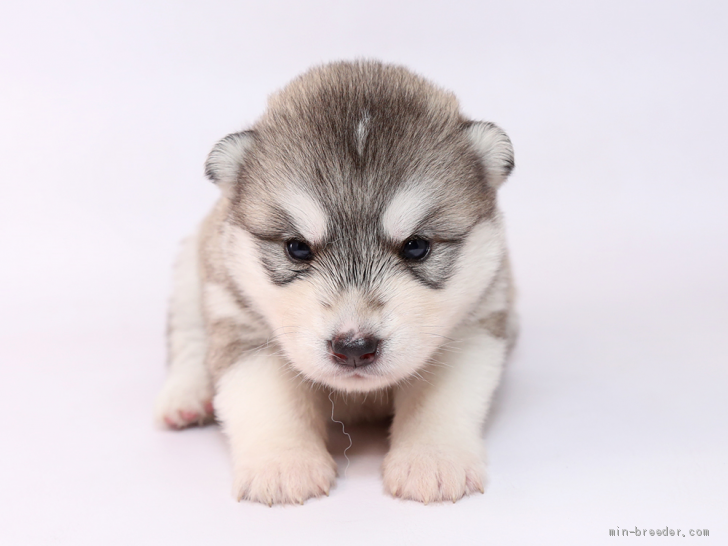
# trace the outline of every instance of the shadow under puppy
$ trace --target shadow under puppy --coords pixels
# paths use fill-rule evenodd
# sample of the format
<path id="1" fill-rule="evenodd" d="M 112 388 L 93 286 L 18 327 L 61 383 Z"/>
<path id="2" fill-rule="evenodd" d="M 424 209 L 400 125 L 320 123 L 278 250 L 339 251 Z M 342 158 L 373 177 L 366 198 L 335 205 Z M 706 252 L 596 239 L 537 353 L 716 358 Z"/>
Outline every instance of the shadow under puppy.
<path id="1" fill-rule="evenodd" d="M 454 500 L 484 488 L 481 428 L 516 328 L 512 304 L 512 288 L 501 216 L 496 203 L 496 191 L 514 167 L 512 146 L 506 134 L 492 123 L 465 120 L 455 97 L 402 67 L 363 61 L 331 63 L 306 72 L 270 98 L 267 111 L 250 130 L 226 136 L 214 147 L 206 163 L 206 173 L 221 189 L 220 199 L 194 236 L 185 241 L 177 264 L 169 317 L 170 372 L 156 405 L 159 422 L 175 429 L 211 420 L 213 409 L 229 439 L 234 468 L 234 496 L 264 503 L 297 503 L 328 492 L 336 477 L 336 466 L 325 445 L 331 410 L 329 395 L 347 393 L 344 421 L 392 417 L 390 450 L 383 464 L 384 487 L 395 496 L 424 502 Z"/>

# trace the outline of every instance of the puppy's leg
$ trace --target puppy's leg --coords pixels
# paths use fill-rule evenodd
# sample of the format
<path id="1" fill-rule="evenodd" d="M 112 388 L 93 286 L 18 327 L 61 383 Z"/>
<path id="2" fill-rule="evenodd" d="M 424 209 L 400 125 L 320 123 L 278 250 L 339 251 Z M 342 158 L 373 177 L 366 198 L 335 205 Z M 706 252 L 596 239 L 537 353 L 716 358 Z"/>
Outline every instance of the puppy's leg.
<path id="1" fill-rule="evenodd" d="M 163 387 L 157 398 L 155 410 L 155 419 L 160 425 L 176 429 L 195 424 L 202 424 L 212 419 L 212 381 L 205 365 L 206 337 L 201 304 L 201 292 L 198 257 L 198 236 L 192 236 L 184 241 L 175 266 L 172 296 L 170 302 L 168 321 L 168 345 L 169 361 L 168 374 Z"/>
<path id="2" fill-rule="evenodd" d="M 316 393 L 311 386 L 296 376 L 282 359 L 268 352 L 262 352 L 239 360 L 224 372 L 217 384 L 215 406 L 218 417 L 230 442 L 234 468 L 234 494 L 238 500 L 245 499 L 265 503 L 303 503 L 306 499 L 328 493 L 337 473 L 335 463 L 326 448 L 326 422 L 321 393 Z"/>
<path id="3" fill-rule="evenodd" d="M 447 500 L 455 501 L 467 494 L 483 490 L 484 476 L 481 430 L 493 393 L 498 383 L 506 353 L 506 340 L 480 330 L 461 340 L 454 352 L 439 352 L 423 377 L 396 388 L 394 397 L 395 413 L 391 431 L 391 448 L 384 461 L 383 472 L 385 486 L 393 495 L 426 503 Z"/>

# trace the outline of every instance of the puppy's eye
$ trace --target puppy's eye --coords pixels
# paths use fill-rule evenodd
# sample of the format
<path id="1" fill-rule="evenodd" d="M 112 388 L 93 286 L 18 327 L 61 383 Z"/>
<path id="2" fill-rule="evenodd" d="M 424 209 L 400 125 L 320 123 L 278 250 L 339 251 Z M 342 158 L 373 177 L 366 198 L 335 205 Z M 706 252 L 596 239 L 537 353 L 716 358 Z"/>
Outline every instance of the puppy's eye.
<path id="1" fill-rule="evenodd" d="M 405 243 L 402 250 L 402 256 L 408 260 L 422 260 L 428 255 L 430 248 L 430 244 L 427 240 L 419 238 L 413 238 Z"/>
<path id="2" fill-rule="evenodd" d="M 287 251 L 290 257 L 295 260 L 300 261 L 310 261 L 313 257 L 313 253 L 309 246 L 304 242 L 296 240 L 290 240 L 286 245 Z"/>

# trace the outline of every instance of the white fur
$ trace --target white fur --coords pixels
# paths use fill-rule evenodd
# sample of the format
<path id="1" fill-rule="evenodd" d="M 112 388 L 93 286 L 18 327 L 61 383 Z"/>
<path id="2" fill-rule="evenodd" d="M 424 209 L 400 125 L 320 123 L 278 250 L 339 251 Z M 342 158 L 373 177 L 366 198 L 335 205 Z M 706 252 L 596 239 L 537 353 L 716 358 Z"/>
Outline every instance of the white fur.
<path id="1" fill-rule="evenodd" d="M 327 423 L 333 415 L 330 400 L 351 397 L 352 403 L 336 413 L 346 419 L 380 417 L 394 409 L 390 449 L 383 466 L 385 488 L 393 495 L 423 502 L 453 500 L 482 489 L 485 479 L 480 432 L 503 367 L 512 321 L 512 294 L 500 214 L 473 226 L 460 247 L 450 247 L 453 264 L 444 264 L 447 244 L 443 233 L 432 233 L 433 247 L 424 264 L 399 262 L 398 245 L 421 230 L 438 230 L 438 222 L 425 222 L 433 207 L 452 206 L 455 214 L 465 210 L 453 200 L 470 193 L 474 199 L 488 198 L 445 178 L 480 157 L 488 183 L 498 188 L 513 168 L 513 149 L 507 135 L 492 123 L 463 123 L 455 98 L 400 68 L 368 63 L 338 64 L 314 70 L 271 99 L 271 112 L 249 131 L 229 135 L 217 143 L 207 159 L 206 172 L 224 193 L 204 224 L 198 239 L 185 241 L 176 269 L 169 324 L 170 369 L 156 407 L 157 421 L 175 429 L 211 419 L 213 387 L 215 412 L 228 438 L 233 458 L 235 498 L 267 503 L 301 503 L 311 497 L 329 493 L 337 468 L 326 448 Z M 345 243 L 360 244 L 361 255 L 343 254 L 343 236 L 327 233 L 329 218 L 346 218 L 348 206 L 368 213 L 367 190 L 375 197 L 392 182 L 384 156 L 400 149 L 373 138 L 371 131 L 389 130 L 373 110 L 381 92 L 412 102 L 414 108 L 382 110 L 403 117 L 392 121 L 410 143 L 423 142 L 421 149 L 406 149 L 412 177 L 383 208 L 380 225 L 359 226 L 364 236 Z M 353 140 L 362 164 L 371 145 L 374 177 L 355 192 L 344 191 L 321 203 L 308 188 L 310 173 L 319 170 L 333 182 L 356 173 L 359 166 L 349 162 L 348 142 Z M 380 344 L 369 366 L 351 367 L 333 359 L 330 344 L 335 334 L 348 331 L 374 336 Z M 285 257 L 286 234 L 275 230 L 266 238 L 265 222 L 282 207 L 315 253 L 308 267 Z M 344 126 L 307 119 L 333 98 L 349 105 L 351 91 L 373 107 L 352 118 L 348 107 Z M 445 265 L 436 287 L 426 277 Z M 291 282 L 272 283 L 291 267 Z M 464 130 L 472 147 L 468 154 L 462 138 L 455 130 Z M 418 114 L 421 103 L 429 109 L 426 120 Z M 245 229 L 261 228 L 256 238 Z M 240 176 L 242 167 L 249 168 L 244 181 Z M 343 145 L 328 148 L 338 138 Z"/>
<path id="2" fill-rule="evenodd" d="M 253 137 L 248 133 L 243 132 L 229 135 L 217 143 L 209 155 L 206 164 L 208 174 L 212 176 L 215 182 L 220 188 L 226 196 L 231 197 L 245 155 L 253 143 Z"/>
<path id="3" fill-rule="evenodd" d="M 394 495 L 423 502 L 456 500 L 467 494 L 483 490 L 484 476 L 481 430 L 493 393 L 499 381 L 506 352 L 506 341 L 478 332 L 459 334 L 452 350 L 439 352 L 422 379 L 403 384 L 395 389 L 395 415 L 391 432 L 391 447 L 383 466 L 385 487 Z"/>
<path id="4" fill-rule="evenodd" d="M 469 125 L 467 132 L 469 139 L 484 163 L 490 184 L 497 188 L 504 182 L 510 171 L 509 165 L 512 166 L 514 153 L 510 139 L 500 128 L 493 124 L 480 122 Z"/>
<path id="5" fill-rule="evenodd" d="M 280 298 L 275 286 L 270 283 L 259 259 L 259 249 L 252 235 L 239 227 L 231 225 L 225 225 L 223 233 L 223 247 L 230 258 L 227 264 L 229 272 L 241 280 L 246 293 L 255 295 L 249 300 L 256 312 L 263 316 L 274 331 L 278 328 L 286 326 L 278 317 L 285 310 L 284 306 L 291 307 L 290 303 L 281 302 L 281 308 L 275 305 Z"/>
<path id="6" fill-rule="evenodd" d="M 251 235 L 236 226 L 225 224 L 222 247 L 229 259 L 226 266 L 275 333 L 276 343 L 246 354 L 224 372 L 217 384 L 214 408 L 230 441 L 234 464 L 234 496 L 264 503 L 297 503 L 328 492 L 335 478 L 335 465 L 324 444 L 329 408 L 301 375 L 343 391 L 362 392 L 394 387 L 395 418 L 392 429 L 392 446 L 383 466 L 385 487 L 394 495 L 423 502 L 453 500 L 482 489 L 485 477 L 479 432 L 498 381 L 506 352 L 506 340 L 493 337 L 483 330 L 457 328 L 474 307 L 479 288 L 493 283 L 505 248 L 500 215 L 491 220 L 475 227 L 463 247 L 455 277 L 441 290 L 433 291 L 404 275 L 387 284 L 387 306 L 375 312 L 360 305 L 361 295 L 355 290 L 341 295 L 328 312 L 309 313 L 311 308 L 320 303 L 316 283 L 293 283 L 284 289 L 271 285 L 259 261 L 257 246 Z M 204 350 L 196 261 L 196 239 L 186 241 L 176 272 L 171 325 L 172 367 L 160 399 L 158 416 L 170 426 L 181 427 L 192 423 L 181 415 L 188 407 L 199 412 L 211 394 L 210 382 L 201 361 Z M 329 359 L 324 342 L 338 325 L 377 325 L 379 335 L 389 341 L 378 376 L 348 376 Z M 208 281 L 203 292 L 208 319 L 243 320 L 226 288 Z M 501 289 L 484 306 L 486 313 L 503 309 L 507 304 Z M 442 335 L 451 339 L 442 350 Z"/>
<path id="7" fill-rule="evenodd" d="M 244 499 L 266 503 L 301 503 L 308 498 L 328 493 L 336 474 L 336 465 L 326 448 L 326 413 L 314 391 L 291 371 L 284 360 L 266 349 L 241 360 L 229 369 L 220 380 L 215 401 L 215 407 L 229 441 L 234 463 L 234 479 L 233 494 L 238 500 Z"/>
<path id="8" fill-rule="evenodd" d="M 470 312 L 478 299 L 478 291 L 492 281 L 501 262 L 505 244 L 500 216 L 496 215 L 491 221 L 480 224 L 473 229 L 462 250 L 457 273 L 444 290 L 433 291 L 409 276 L 398 276 L 387 283 L 385 296 L 388 302 L 384 309 L 373 312 L 361 304 L 362 295 L 356 291 L 341 294 L 327 311 L 320 308 L 321 293 L 326 287 L 317 286 L 315 282 L 293 283 L 282 290 L 269 282 L 258 258 L 258 249 L 251 235 L 234 225 L 226 228 L 226 251 L 230 257 L 230 271 L 251 297 L 251 302 L 276 333 L 276 339 L 295 367 L 308 378 L 341 390 L 363 392 L 384 388 L 408 378 L 420 368 L 457 324 Z M 387 350 L 381 356 L 377 372 L 355 373 L 332 362 L 326 344 L 333 334 L 348 326 L 358 329 L 364 325 L 379 338 L 387 340 Z"/>
<path id="9" fill-rule="evenodd" d="M 361 157 L 363 154 L 369 130 L 370 117 L 368 113 L 365 113 L 357 125 L 355 133 L 356 138 L 357 150 L 358 155 Z"/>
<path id="10" fill-rule="evenodd" d="M 427 287 L 410 275 L 391 273 L 377 290 L 383 304 L 371 306 L 358 287 L 334 294 L 322 275 L 281 287 L 272 284 L 260 261 L 259 247 L 252 235 L 230 222 L 216 226 L 213 256 L 223 256 L 216 274 L 237 284 L 251 309 L 262 316 L 270 335 L 267 345 L 242 353 L 230 367 L 217 370 L 214 409 L 230 442 L 234 465 L 234 497 L 266 503 L 301 503 L 308 498 L 329 493 L 337 469 L 326 447 L 326 425 L 331 409 L 321 390 L 312 387 L 312 381 L 344 393 L 381 393 L 382 400 L 392 394 L 395 414 L 391 432 L 391 449 L 383 465 L 385 488 L 394 495 L 423 502 L 454 500 L 483 489 L 485 477 L 480 432 L 507 353 L 507 341 L 467 322 L 476 309 L 480 317 L 509 309 L 508 281 L 496 276 L 504 260 L 505 243 L 500 214 L 474 227 L 462 247 L 453 277 L 439 291 Z M 203 315 L 212 327 L 219 321 L 245 327 L 252 321 L 223 283 L 201 280 L 197 237 L 185 241 L 176 269 L 170 312 L 170 372 L 157 402 L 156 419 L 165 426 L 179 428 L 211 419 L 213 386 L 204 360 L 208 342 L 213 356 L 225 341 L 207 340 Z M 432 198 L 425 183 L 411 183 L 397 194 L 382 215 L 382 226 L 391 239 L 401 242 L 412 235 L 429 211 Z M 366 331 L 387 342 L 375 366 L 361 370 L 348 369 L 332 361 L 327 344 L 336 332 Z M 291 185 L 279 199 L 306 240 L 314 244 L 327 239 L 327 217 L 321 205 L 299 186 Z M 483 157 L 490 181 L 497 185 L 507 172 L 509 141 L 501 139 L 497 127 L 476 123 L 469 131 L 475 147 Z M 224 189 L 233 185 L 247 144 L 235 134 L 219 143 L 207 163 Z M 355 129 L 361 154 L 368 130 L 365 117 Z M 389 403 L 374 404 L 373 409 L 362 402 L 361 409 L 380 415 L 388 409 Z"/>
<path id="11" fill-rule="evenodd" d="M 230 320 L 236 323 L 240 324 L 244 318 L 239 307 L 227 288 L 217 283 L 209 282 L 204 284 L 204 303 L 208 316 L 209 320 Z"/>
<path id="12" fill-rule="evenodd" d="M 418 225 L 430 209 L 432 201 L 431 196 L 425 185 L 410 184 L 406 186 L 395 195 L 382 216 L 382 225 L 386 233 L 395 241 L 400 241 L 412 235 Z"/>
<path id="13" fill-rule="evenodd" d="M 291 189 L 281 200 L 281 204 L 293 219 L 301 233 L 308 242 L 313 243 L 317 243 L 321 241 L 325 238 L 327 229 L 327 217 L 320 204 L 304 191 Z"/>
<path id="14" fill-rule="evenodd" d="M 174 428 L 181 428 L 194 423 L 202 423 L 212 418 L 211 405 L 213 389 L 204 361 L 206 350 L 206 333 L 201 311 L 201 285 L 199 272 L 198 247 L 198 238 L 194 235 L 184 241 L 175 266 L 173 282 L 173 293 L 170 304 L 168 341 L 169 345 L 169 367 L 164 386 L 157 399 L 155 409 L 155 420 L 159 425 Z"/>

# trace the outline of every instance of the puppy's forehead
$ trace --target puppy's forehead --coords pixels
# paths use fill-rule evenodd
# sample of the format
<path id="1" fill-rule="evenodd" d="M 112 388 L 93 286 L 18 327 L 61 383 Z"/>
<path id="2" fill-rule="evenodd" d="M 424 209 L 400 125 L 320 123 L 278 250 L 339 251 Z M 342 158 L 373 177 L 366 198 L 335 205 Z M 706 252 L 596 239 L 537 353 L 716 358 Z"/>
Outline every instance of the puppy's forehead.
<path id="1" fill-rule="evenodd" d="M 337 231 L 355 225 L 368 232 L 381 231 L 390 239 L 399 240 L 410 235 L 426 216 L 449 217 L 454 222 L 472 224 L 472 219 L 491 207 L 494 196 L 485 183 L 484 171 L 464 132 L 464 123 L 455 97 L 402 69 L 375 64 L 334 65 L 305 74 L 272 97 L 267 112 L 253 128 L 256 138 L 245 165 L 243 175 L 244 195 L 239 206 L 246 209 L 248 218 L 259 217 L 261 227 L 267 221 L 261 210 L 282 210 L 308 238 L 332 237 Z M 275 219 L 276 212 L 266 216 Z"/>

